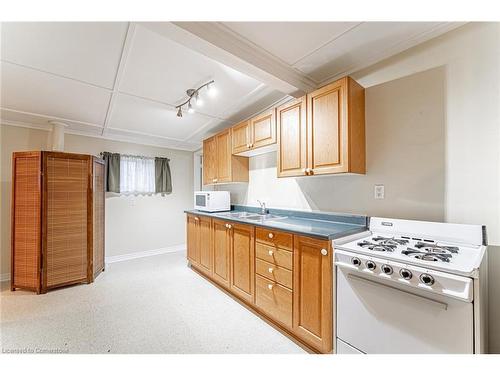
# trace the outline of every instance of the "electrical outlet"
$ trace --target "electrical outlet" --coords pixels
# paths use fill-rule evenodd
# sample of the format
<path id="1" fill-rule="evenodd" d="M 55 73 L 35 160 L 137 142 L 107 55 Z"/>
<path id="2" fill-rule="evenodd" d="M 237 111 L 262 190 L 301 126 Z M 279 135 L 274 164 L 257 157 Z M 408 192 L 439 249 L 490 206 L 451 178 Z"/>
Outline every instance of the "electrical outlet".
<path id="1" fill-rule="evenodd" d="M 377 199 L 384 199 L 385 197 L 385 189 L 384 185 L 376 184 L 378 185 L 374 185 L 374 198 Z"/>

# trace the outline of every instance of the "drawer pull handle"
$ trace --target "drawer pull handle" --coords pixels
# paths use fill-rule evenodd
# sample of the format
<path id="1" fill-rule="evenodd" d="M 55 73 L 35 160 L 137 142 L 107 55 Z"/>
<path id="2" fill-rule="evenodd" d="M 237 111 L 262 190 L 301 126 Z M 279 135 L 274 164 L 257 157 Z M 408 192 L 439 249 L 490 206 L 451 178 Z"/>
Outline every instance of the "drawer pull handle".
<path id="1" fill-rule="evenodd" d="M 322 255 L 325 256 L 329 253 L 328 252 L 326 249 L 322 249 L 321 252 Z"/>
<path id="2" fill-rule="evenodd" d="M 273 233 L 269 233 L 268 236 L 271 240 L 274 236 Z"/>
<path id="3" fill-rule="evenodd" d="M 271 250 L 268 251 L 269 256 L 273 256 L 273 251 Z"/>
<path id="4" fill-rule="evenodd" d="M 271 268 L 268 268 L 268 272 L 271 273 L 273 273 L 273 268 L 269 267 Z"/>
<path id="5" fill-rule="evenodd" d="M 272 290 L 274 285 L 272 284 L 268 284 L 268 289 L 271 290 Z"/>

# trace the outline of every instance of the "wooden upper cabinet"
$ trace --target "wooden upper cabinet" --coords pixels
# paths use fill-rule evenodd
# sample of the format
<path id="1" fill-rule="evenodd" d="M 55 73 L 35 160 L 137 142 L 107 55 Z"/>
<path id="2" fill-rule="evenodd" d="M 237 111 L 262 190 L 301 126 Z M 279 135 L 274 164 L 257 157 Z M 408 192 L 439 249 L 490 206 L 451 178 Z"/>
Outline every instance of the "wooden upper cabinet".
<path id="1" fill-rule="evenodd" d="M 231 128 L 232 140 L 232 154 L 241 154 L 248 156 L 256 155 L 260 152 L 255 153 L 251 152 L 256 149 L 260 149 L 264 147 L 276 144 L 276 131 L 275 108 L 263 112 L 249 120 L 236 125 Z M 262 151 L 266 152 L 268 151 L 268 147 Z"/>
<path id="2" fill-rule="evenodd" d="M 277 172 L 279 177 L 300 176 L 306 174 L 305 168 L 307 167 L 307 156 L 306 152 L 307 145 L 306 132 L 307 134 L 306 117 L 306 96 L 284 104 L 277 108 L 276 113 L 278 148 L 278 168 Z"/>
<path id="3" fill-rule="evenodd" d="M 275 113 L 275 109 L 273 108 L 258 115 L 250 120 L 250 127 L 251 137 L 250 148 L 257 148 L 265 146 L 276 143 L 276 130 Z"/>
<path id="4" fill-rule="evenodd" d="M 205 185 L 210 184 L 216 182 L 217 176 L 217 161 L 216 138 L 214 137 L 203 140 L 203 181 Z"/>
<path id="5" fill-rule="evenodd" d="M 247 151 L 251 142 L 249 121 L 245 121 L 236 125 L 231 128 L 232 138 L 232 154 L 236 154 Z"/>
<path id="6" fill-rule="evenodd" d="M 365 129 L 364 106 L 364 88 L 348 76 L 319 89 L 307 95 L 307 165 L 306 174 L 312 175 L 342 173 L 350 172 L 355 173 L 365 173 Z"/>
<path id="7" fill-rule="evenodd" d="M 231 133 L 229 129 L 228 129 L 220 133 L 215 136 L 216 140 L 217 158 L 217 182 L 231 182 Z"/>
<path id="8" fill-rule="evenodd" d="M 235 182 L 248 182 L 248 158 L 241 156 L 232 155 L 232 144 L 231 129 L 227 129 L 214 136 L 203 141 L 203 185 L 220 183 Z"/>
<path id="9" fill-rule="evenodd" d="M 329 241 L 295 235 L 294 240 L 294 296 L 293 331 L 301 339 L 322 353 L 326 353 L 332 351 L 333 291 L 332 249 Z"/>
<path id="10" fill-rule="evenodd" d="M 248 301 L 253 303 L 255 284 L 255 278 L 254 273 L 255 261 L 254 226 L 235 223 L 227 223 L 230 227 L 230 257 L 231 267 L 230 288 L 235 294 Z"/>

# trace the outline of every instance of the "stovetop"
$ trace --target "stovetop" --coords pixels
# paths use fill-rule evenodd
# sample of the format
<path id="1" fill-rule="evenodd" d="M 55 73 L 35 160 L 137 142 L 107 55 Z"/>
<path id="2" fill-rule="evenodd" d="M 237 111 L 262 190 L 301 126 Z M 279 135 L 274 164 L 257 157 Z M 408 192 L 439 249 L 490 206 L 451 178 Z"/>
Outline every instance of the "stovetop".
<path id="1" fill-rule="evenodd" d="M 479 266 L 482 256 L 484 252 L 482 246 L 466 245 L 449 242 L 437 241 L 429 238 L 413 237 L 401 235 L 389 235 L 386 233 L 381 233 L 371 232 L 367 236 L 346 243 L 339 246 L 342 249 L 381 258 L 397 261 L 401 263 L 416 265 L 451 273 L 465 275 L 471 275 Z"/>

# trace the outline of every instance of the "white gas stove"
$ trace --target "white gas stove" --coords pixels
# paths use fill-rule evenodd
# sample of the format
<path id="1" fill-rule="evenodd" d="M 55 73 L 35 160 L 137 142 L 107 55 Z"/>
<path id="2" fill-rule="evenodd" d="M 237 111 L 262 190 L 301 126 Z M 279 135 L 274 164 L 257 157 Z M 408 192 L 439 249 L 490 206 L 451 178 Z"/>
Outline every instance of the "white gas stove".
<path id="1" fill-rule="evenodd" d="M 337 291 L 336 320 L 337 352 L 388 353 L 477 353 L 486 351 L 486 268 L 486 235 L 484 226 L 441 223 L 379 218 L 371 218 L 369 231 L 353 236 L 334 241 Z"/>

